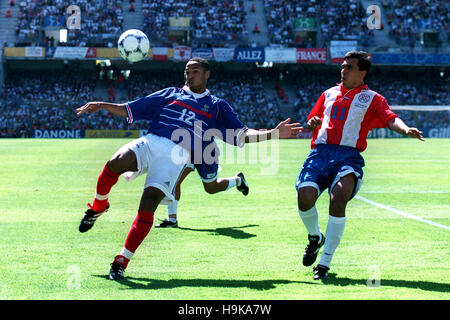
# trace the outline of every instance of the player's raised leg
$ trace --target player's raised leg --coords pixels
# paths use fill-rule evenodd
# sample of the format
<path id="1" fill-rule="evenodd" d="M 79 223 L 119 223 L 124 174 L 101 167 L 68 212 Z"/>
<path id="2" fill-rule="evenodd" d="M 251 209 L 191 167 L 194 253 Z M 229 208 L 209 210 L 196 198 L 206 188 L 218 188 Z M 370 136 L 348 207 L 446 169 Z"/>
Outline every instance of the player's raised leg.
<path id="1" fill-rule="evenodd" d="M 109 208 L 109 202 L 108 202 L 110 190 L 117 182 L 121 174 L 128 171 L 137 171 L 137 161 L 135 153 L 128 149 L 120 149 L 105 165 L 97 180 L 97 183 L 95 195 L 92 205 L 88 203 L 89 208 L 85 213 L 80 223 L 79 228 L 79 232 L 85 232 L 91 229 L 99 216 Z"/>
<path id="2" fill-rule="evenodd" d="M 124 271 L 133 255 L 151 230 L 154 219 L 154 213 L 162 199 L 165 197 L 165 193 L 159 189 L 154 187 L 147 187 L 144 191 L 141 200 L 138 213 L 132 225 L 120 254 L 115 257 L 110 270 L 109 279 L 114 280 L 121 280 L 124 276 Z"/>
<path id="3" fill-rule="evenodd" d="M 319 251 L 325 242 L 325 238 L 321 232 L 318 221 L 318 213 L 315 204 L 319 195 L 319 193 L 315 187 L 311 186 L 305 186 L 298 189 L 297 196 L 299 215 L 304 225 L 308 232 L 308 240 L 309 242 L 305 249 L 302 262 L 304 266 L 311 266 L 315 261 Z"/>
<path id="4" fill-rule="evenodd" d="M 220 178 L 212 181 L 206 182 L 208 181 L 203 181 L 204 189 L 207 193 L 212 194 L 229 190 L 234 187 L 235 187 L 241 192 L 245 195 L 248 195 L 249 189 L 248 185 L 242 172 L 238 172 L 235 177 L 224 178 Z"/>
<path id="5" fill-rule="evenodd" d="M 345 210 L 348 202 L 351 198 L 356 186 L 357 180 L 354 173 L 350 173 L 340 178 L 333 188 L 330 194 L 330 199 L 329 210 L 330 214 L 326 232 L 326 238 L 323 251 L 319 263 L 314 269 L 314 279 L 316 280 L 328 278 L 328 272 L 332 258 L 339 244 L 344 232 L 346 219 Z"/>

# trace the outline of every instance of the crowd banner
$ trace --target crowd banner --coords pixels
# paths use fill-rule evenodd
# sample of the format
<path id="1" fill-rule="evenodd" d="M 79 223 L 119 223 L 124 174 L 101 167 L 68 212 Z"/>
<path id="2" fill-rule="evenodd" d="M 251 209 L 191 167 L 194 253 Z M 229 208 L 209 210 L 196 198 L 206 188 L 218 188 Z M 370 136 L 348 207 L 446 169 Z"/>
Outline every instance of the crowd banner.
<path id="1" fill-rule="evenodd" d="M 151 53 L 152 53 L 152 57 L 154 61 L 168 61 L 168 54 L 169 56 L 168 48 L 166 47 L 153 47 Z"/>
<path id="2" fill-rule="evenodd" d="M 93 47 L 89 47 L 86 53 L 86 58 L 96 58 L 97 56 L 97 48 Z"/>
<path id="3" fill-rule="evenodd" d="M 265 61 L 265 49 L 261 47 L 256 47 L 258 48 L 236 48 L 235 55 L 235 61 L 238 62 L 261 62 L 261 63 Z"/>
<path id="4" fill-rule="evenodd" d="M 291 63 L 314 64 L 327 64 L 328 55 L 331 64 L 342 63 L 346 52 L 356 50 L 357 42 L 353 40 L 332 40 L 330 43 L 329 54 L 325 48 L 278 48 L 268 47 L 246 48 L 193 48 L 185 46 L 179 46 L 174 48 L 162 47 L 156 47 L 150 48 L 146 59 L 156 61 L 186 61 L 193 57 L 201 57 L 211 61 L 224 62 L 231 61 L 253 63 L 258 62 Z M 2 55 L 6 58 L 21 58 L 68 59 L 91 59 L 100 58 L 113 59 L 121 57 L 116 47 L 109 48 L 99 47 L 47 47 L 32 46 L 28 47 L 4 47 Z M 450 65 L 450 54 L 416 54 L 390 53 L 373 53 L 369 55 L 374 65 L 441 65 L 445 66 Z"/>
<path id="5" fill-rule="evenodd" d="M 101 58 L 117 58 L 121 57 L 119 52 L 117 48 L 96 48 L 96 57 Z"/>
<path id="6" fill-rule="evenodd" d="M 196 57 L 203 58 L 207 60 L 214 60 L 213 50 L 209 48 L 202 48 L 198 49 L 194 49 L 192 53 L 192 57 Z"/>
<path id="7" fill-rule="evenodd" d="M 214 60 L 220 62 L 224 62 L 231 61 L 234 59 L 235 49 L 233 48 L 213 48 L 213 52 Z"/>
<path id="8" fill-rule="evenodd" d="M 36 129 L 30 131 L 30 136 L 31 138 L 35 138 L 64 139 L 75 139 L 84 138 L 85 136 L 85 130 L 42 130 Z"/>
<path id="9" fill-rule="evenodd" d="M 54 53 L 53 57 L 56 58 L 65 58 L 80 59 L 84 59 L 86 56 L 88 49 L 88 47 L 56 47 L 55 53 Z"/>
<path id="10" fill-rule="evenodd" d="M 178 46 L 174 48 L 174 50 L 173 57 L 174 61 L 188 61 L 192 56 L 192 48 L 187 46 Z"/>
<path id="11" fill-rule="evenodd" d="M 53 58 L 56 48 L 54 47 L 45 47 L 45 57 L 46 59 L 50 59 Z"/>
<path id="12" fill-rule="evenodd" d="M 355 40 L 333 40 L 331 41 L 330 42 L 330 62 L 333 63 L 342 63 L 344 57 L 347 52 L 356 50 L 357 46 L 357 41 Z"/>
<path id="13" fill-rule="evenodd" d="M 37 57 L 41 58 L 45 56 L 44 49 L 43 47 L 38 47 L 32 46 L 30 47 L 26 47 L 25 50 L 25 56 L 28 57 Z"/>
<path id="14" fill-rule="evenodd" d="M 408 54 L 386 53 L 372 53 L 372 61 L 374 64 L 387 65 L 450 65 L 450 54 Z"/>
<path id="15" fill-rule="evenodd" d="M 298 63 L 311 64 L 325 64 L 327 61 L 327 53 L 326 49 L 318 48 L 297 48 L 296 51 L 296 62 Z"/>
<path id="16" fill-rule="evenodd" d="M 296 63 L 297 59 L 296 53 L 296 49 L 294 48 L 274 48 L 266 47 L 265 50 L 265 61 L 269 62 L 280 63 Z"/>
<path id="17" fill-rule="evenodd" d="M 89 130 L 85 130 L 85 138 L 139 138 L 140 136 L 140 131 L 138 130 L 93 130 L 87 129 Z"/>

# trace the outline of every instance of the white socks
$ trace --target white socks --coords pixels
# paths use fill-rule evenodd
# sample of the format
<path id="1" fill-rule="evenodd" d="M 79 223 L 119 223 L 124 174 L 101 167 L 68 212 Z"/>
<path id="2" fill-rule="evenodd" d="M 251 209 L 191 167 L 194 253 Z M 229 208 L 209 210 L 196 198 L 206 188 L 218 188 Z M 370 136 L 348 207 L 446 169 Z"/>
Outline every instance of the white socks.
<path id="1" fill-rule="evenodd" d="M 316 208 L 316 206 L 313 206 L 312 208 L 306 211 L 303 211 L 299 210 L 299 214 L 307 230 L 309 235 L 315 236 L 319 236 L 322 234 L 321 233 L 318 222 L 318 214 Z"/>
<path id="2" fill-rule="evenodd" d="M 133 257 L 134 253 L 130 251 L 124 247 L 123 247 L 120 253 L 120 255 L 121 255 L 128 259 L 129 261 Z"/>
<path id="3" fill-rule="evenodd" d="M 329 267 L 334 253 L 336 249 L 339 244 L 345 228 L 346 217 L 339 217 L 329 216 L 329 219 L 326 231 L 324 248 L 321 257 L 319 264 L 324 266 Z"/>
<path id="4" fill-rule="evenodd" d="M 334 253 L 339 244 L 345 228 L 346 217 L 335 217 L 330 215 L 329 218 L 325 236 L 325 242 L 324 247 L 319 264 L 329 267 Z M 321 235 L 321 231 L 319 227 L 318 220 L 318 215 L 315 205 L 310 210 L 304 211 L 299 210 L 299 214 L 307 230 L 309 235 L 316 236 Z M 322 239 L 318 240 L 321 241 Z"/>
<path id="5" fill-rule="evenodd" d="M 169 215 L 174 214 L 176 215 L 177 213 L 178 202 L 177 200 L 173 200 L 167 207 L 167 210 Z"/>
<path id="6" fill-rule="evenodd" d="M 167 207 L 168 215 L 177 215 L 178 202 L 177 200 L 173 200 Z M 168 217 L 168 220 L 171 222 L 175 223 L 177 220 L 176 216 L 175 218 Z"/>
<path id="7" fill-rule="evenodd" d="M 225 191 L 230 189 L 236 186 L 240 186 L 241 182 L 241 178 L 237 176 L 231 178 L 227 178 L 228 181 L 228 185 L 226 189 L 225 190 Z M 238 180 L 238 182 L 235 181 Z"/>

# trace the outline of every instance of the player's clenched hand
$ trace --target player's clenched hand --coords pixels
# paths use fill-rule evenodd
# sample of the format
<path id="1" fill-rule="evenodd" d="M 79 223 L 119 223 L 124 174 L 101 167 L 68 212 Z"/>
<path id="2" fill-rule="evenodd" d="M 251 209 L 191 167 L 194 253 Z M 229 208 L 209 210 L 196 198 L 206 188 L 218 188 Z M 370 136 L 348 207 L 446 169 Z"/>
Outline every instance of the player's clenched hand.
<path id="1" fill-rule="evenodd" d="M 314 131 L 317 127 L 321 125 L 322 123 L 319 117 L 317 116 L 315 116 L 308 120 L 308 126 L 311 131 Z"/>
<path id="2" fill-rule="evenodd" d="M 300 127 L 300 123 L 290 123 L 291 119 L 289 118 L 279 123 L 275 129 L 277 129 L 279 133 L 279 138 L 292 138 L 296 137 L 299 132 L 301 132 L 302 127 Z"/>
<path id="3" fill-rule="evenodd" d="M 425 141 L 423 137 L 423 132 L 419 130 L 416 128 L 409 128 L 406 134 L 410 137 L 420 139 L 418 140 Z"/>
<path id="4" fill-rule="evenodd" d="M 84 113 L 91 114 L 89 113 L 93 113 L 101 109 L 101 102 L 88 102 L 88 103 L 81 107 L 76 109 L 77 113 L 77 116 L 79 116 Z"/>

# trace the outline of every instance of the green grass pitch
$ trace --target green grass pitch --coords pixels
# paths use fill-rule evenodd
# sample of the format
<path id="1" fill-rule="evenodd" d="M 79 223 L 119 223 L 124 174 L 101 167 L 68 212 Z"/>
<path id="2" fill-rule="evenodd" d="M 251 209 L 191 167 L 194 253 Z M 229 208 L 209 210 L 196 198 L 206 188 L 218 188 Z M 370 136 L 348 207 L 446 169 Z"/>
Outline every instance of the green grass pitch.
<path id="1" fill-rule="evenodd" d="M 235 164 L 225 163 L 219 176 L 224 178 L 243 170 L 250 186 L 250 194 L 246 198 L 235 189 L 215 195 L 205 193 L 197 173 L 192 173 L 183 184 L 179 205 L 179 229 L 152 229 L 130 263 L 123 282 L 109 281 L 106 277 L 113 258 L 121 249 L 131 224 L 136 215 L 144 181 L 143 177 L 127 183 L 122 177 L 110 195 L 111 209 L 99 219 L 93 229 L 84 234 L 78 233 L 78 225 L 87 203 L 92 201 L 97 177 L 107 160 L 128 140 L 114 139 L 51 140 L 1 139 L 0 144 L 0 300 L 21 299 L 165 299 L 169 300 L 202 299 L 281 299 L 450 299 L 449 230 L 414 220 L 355 198 L 348 204 L 346 230 L 332 262 L 329 280 L 322 282 L 312 280 L 312 267 L 302 267 L 301 259 L 306 243 L 306 231 L 298 216 L 294 184 L 302 164 L 309 150 L 309 140 L 286 140 L 280 142 L 276 173 L 264 174 L 261 169 L 264 165 L 247 161 Z M 425 142 L 409 139 L 368 140 L 369 147 L 365 152 L 364 184 L 359 195 L 372 201 L 426 220 L 450 227 L 450 139 L 429 139 Z M 328 195 L 325 191 L 317 203 L 321 229 L 325 232 L 328 216 Z M 166 218 L 166 206 L 159 206 L 155 218 Z"/>

